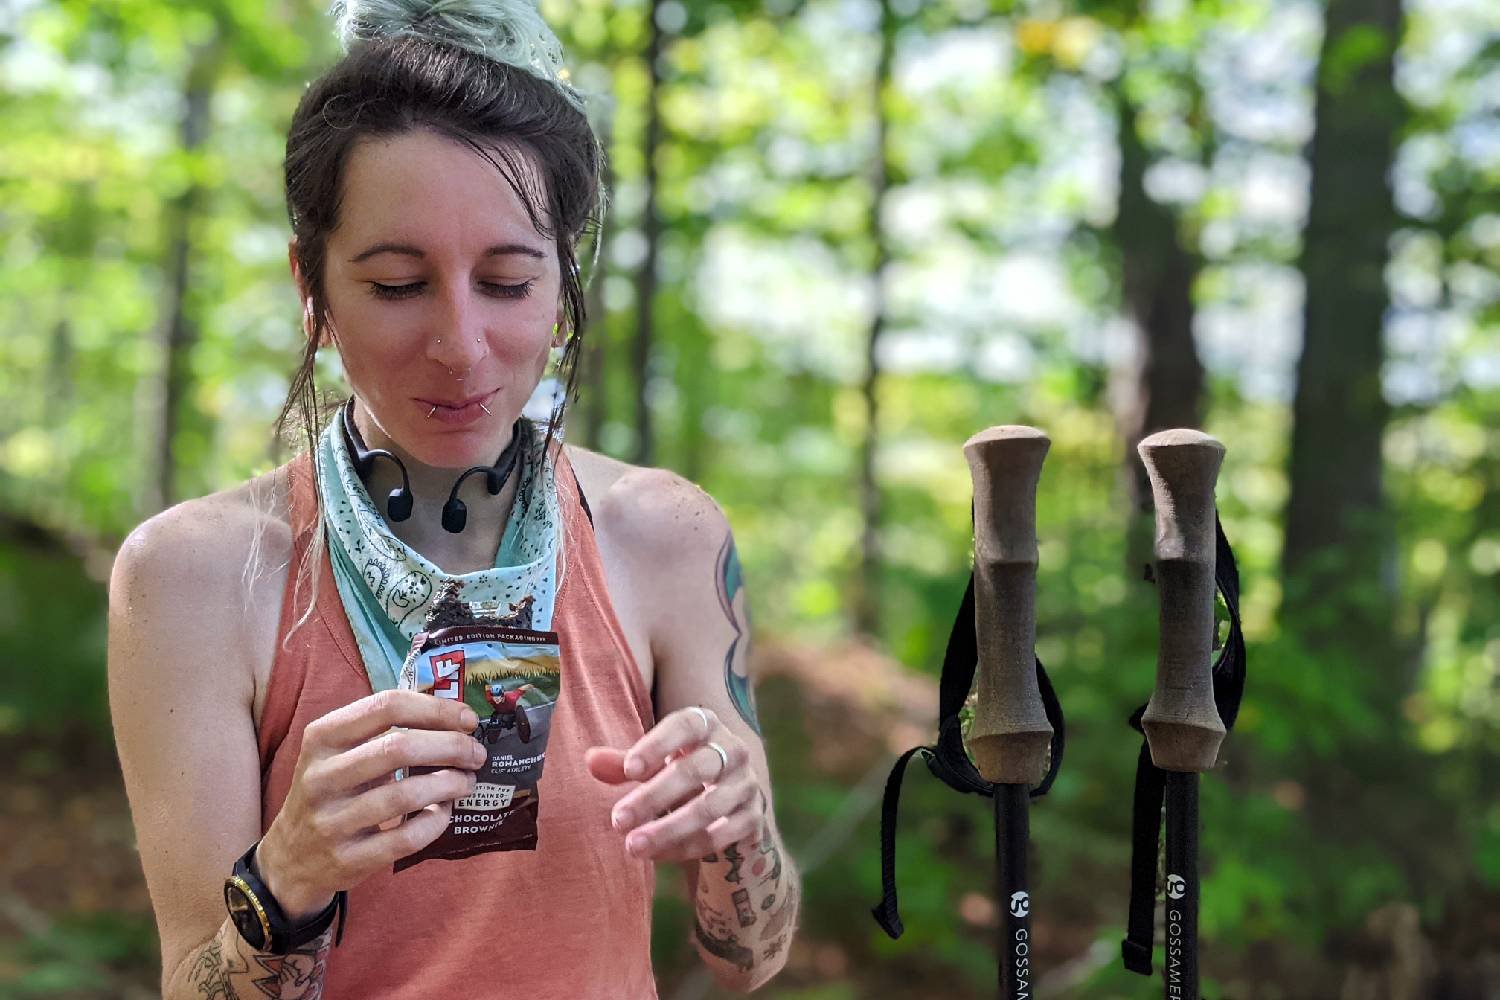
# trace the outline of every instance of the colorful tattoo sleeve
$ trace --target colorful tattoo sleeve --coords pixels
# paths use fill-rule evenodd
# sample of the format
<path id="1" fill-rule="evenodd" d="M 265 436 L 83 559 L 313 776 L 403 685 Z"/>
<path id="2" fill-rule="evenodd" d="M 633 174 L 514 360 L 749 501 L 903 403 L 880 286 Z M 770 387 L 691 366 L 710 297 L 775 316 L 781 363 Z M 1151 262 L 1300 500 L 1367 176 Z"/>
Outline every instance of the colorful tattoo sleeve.
<path id="1" fill-rule="evenodd" d="M 716 580 L 721 606 L 735 633 L 725 657 L 725 678 L 728 695 L 742 718 L 756 735 L 761 735 L 748 669 L 750 637 L 748 599 L 744 586 L 742 570 L 732 534 L 725 538 L 717 560 Z"/>

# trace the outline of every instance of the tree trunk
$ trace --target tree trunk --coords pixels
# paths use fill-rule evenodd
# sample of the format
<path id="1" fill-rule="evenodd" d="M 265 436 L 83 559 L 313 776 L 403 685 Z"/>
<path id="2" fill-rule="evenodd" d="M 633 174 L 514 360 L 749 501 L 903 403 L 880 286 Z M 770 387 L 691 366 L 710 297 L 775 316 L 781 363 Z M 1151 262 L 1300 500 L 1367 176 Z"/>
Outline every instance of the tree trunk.
<path id="1" fill-rule="evenodd" d="M 879 360 L 878 348 L 887 320 L 886 277 L 890 256 L 882 216 L 889 187 L 890 157 L 886 100 L 894 55 L 895 19 L 889 0 L 880 0 L 880 48 L 873 86 L 875 141 L 871 167 L 871 197 L 868 224 L 873 247 L 871 315 L 866 347 L 866 373 L 862 388 L 865 405 L 865 434 L 861 446 L 859 492 L 862 522 L 859 576 L 855 587 L 854 632 L 879 640 L 881 559 L 879 548 L 881 501 L 876 465 L 879 440 L 878 407 Z"/>
<path id="2" fill-rule="evenodd" d="M 191 379 L 190 356 L 198 335 L 197 321 L 191 314 L 188 301 L 193 229 L 204 195 L 203 185 L 192 177 L 181 192 L 168 203 L 165 213 L 166 251 L 161 313 L 155 336 L 157 347 L 157 368 L 153 376 L 142 381 L 140 405 L 144 413 L 145 450 L 139 504 L 141 516 L 152 515 L 176 501 L 174 447 L 181 409 L 189 392 Z M 210 120 L 210 108 L 219 68 L 219 45 L 212 41 L 196 49 L 187 73 L 179 132 L 180 147 L 191 163 L 205 143 Z"/>
<path id="3" fill-rule="evenodd" d="M 646 118 L 643 147 L 645 198 L 640 223 L 646 249 L 636 277 L 636 323 L 633 360 L 636 380 L 636 445 L 633 463 L 641 465 L 652 465 L 655 447 L 649 392 L 650 365 L 654 333 L 654 302 L 658 279 L 657 266 L 660 231 L 657 203 L 658 174 L 656 161 L 661 139 L 660 100 L 662 32 L 657 20 L 662 0 L 650 0 L 647 11 L 647 45 L 644 57 L 648 75 Z"/>
<path id="4" fill-rule="evenodd" d="M 1395 683 L 1400 661 L 1392 642 L 1394 587 L 1391 525 L 1382 487 L 1382 441 L 1390 410 L 1382 393 L 1383 319 L 1389 303 L 1383 275 L 1396 216 L 1387 177 L 1404 114 L 1394 87 L 1392 54 L 1401 34 L 1400 0 L 1330 0 L 1317 80 L 1315 131 L 1311 146 L 1311 203 L 1300 264 L 1305 285 L 1304 342 L 1297 369 L 1289 468 L 1289 494 L 1282 561 L 1283 613 L 1315 647 L 1340 648 L 1363 658 L 1389 682 L 1370 686 L 1382 701 L 1383 716 L 1396 722 L 1396 706 L 1408 685 Z M 1380 50 L 1357 57 L 1371 37 L 1380 39 Z"/>
<path id="5" fill-rule="evenodd" d="M 45 391 L 42 398 L 42 425 L 55 428 L 74 407 L 73 378 L 73 365 L 74 353 L 70 322 L 64 317 L 54 325 L 48 358 L 48 370 Z"/>
<path id="6" fill-rule="evenodd" d="M 1394 87 L 1393 56 L 1403 24 L 1399 0 L 1329 0 L 1317 78 L 1315 132 L 1310 149 L 1311 198 L 1300 262 L 1305 287 L 1304 341 L 1297 367 L 1289 464 L 1289 491 L 1281 566 L 1283 630 L 1308 652 L 1307 664 L 1338 684 L 1340 703 L 1367 723 L 1339 733 L 1338 746 L 1322 752 L 1312 732 L 1299 746 L 1295 776 L 1306 789 L 1307 823 L 1318 838 L 1343 844 L 1352 856 L 1387 858 L 1403 876 L 1408 892 L 1440 896 L 1441 844 L 1451 838 L 1455 822 L 1451 809 L 1428 797 L 1423 808 L 1392 808 L 1431 782 L 1431 758 L 1412 747 L 1402 706 L 1413 686 L 1409 651 L 1398 641 L 1393 523 L 1382 488 L 1382 443 L 1390 412 L 1382 391 L 1383 321 L 1389 303 L 1384 277 L 1390 237 L 1397 222 L 1388 177 L 1406 114 Z M 1309 726 L 1328 725 L 1312 713 L 1289 706 Z M 1317 874 L 1336 892 L 1341 872 Z"/>
<path id="7" fill-rule="evenodd" d="M 1121 261 L 1120 276 L 1123 304 L 1132 322 L 1136 347 L 1135 365 L 1130 374 L 1130 391 L 1119 415 L 1124 452 L 1125 474 L 1132 512 L 1127 559 L 1131 573 L 1150 559 L 1154 527 L 1152 489 L 1135 447 L 1142 438 L 1158 431 L 1178 427 L 1200 427 L 1203 418 L 1204 372 L 1194 341 L 1192 289 L 1199 267 L 1196 257 L 1182 246 L 1177 233 L 1177 219 L 1171 209 L 1149 198 L 1144 184 L 1150 160 L 1137 132 L 1137 113 L 1118 82 L 1114 88 L 1120 153 L 1120 194 L 1114 234 Z"/>

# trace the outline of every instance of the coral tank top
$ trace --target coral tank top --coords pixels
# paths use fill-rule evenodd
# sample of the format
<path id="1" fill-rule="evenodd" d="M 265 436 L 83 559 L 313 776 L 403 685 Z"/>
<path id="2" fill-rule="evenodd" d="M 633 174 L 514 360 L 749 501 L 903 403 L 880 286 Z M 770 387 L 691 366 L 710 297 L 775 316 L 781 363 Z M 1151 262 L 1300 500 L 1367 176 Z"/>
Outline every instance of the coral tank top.
<path id="1" fill-rule="evenodd" d="M 657 997 L 650 959 L 651 911 L 656 874 L 651 862 L 630 857 L 610 823 L 611 808 L 629 787 L 603 784 L 586 772 L 583 750 L 594 745 L 628 748 L 655 723 L 650 698 L 612 607 L 586 501 L 559 442 L 556 448 L 563 525 L 561 578 L 552 625 L 561 646 L 562 680 L 539 791 L 538 849 L 494 852 L 460 860 L 430 860 L 396 874 L 382 870 L 350 889 L 344 941 L 329 953 L 323 998 L 405 998 L 481 997 L 526 1000 L 637 1000 Z M 286 799 L 307 723 L 372 691 L 335 585 L 326 548 L 317 555 L 319 580 L 314 611 L 288 642 L 279 642 L 258 731 L 262 779 L 262 831 L 268 827 Z M 296 603 L 296 567 L 313 538 L 317 515 L 311 459 L 305 453 L 288 464 L 293 555 L 281 609 L 279 639 L 284 640 L 307 605 Z"/>

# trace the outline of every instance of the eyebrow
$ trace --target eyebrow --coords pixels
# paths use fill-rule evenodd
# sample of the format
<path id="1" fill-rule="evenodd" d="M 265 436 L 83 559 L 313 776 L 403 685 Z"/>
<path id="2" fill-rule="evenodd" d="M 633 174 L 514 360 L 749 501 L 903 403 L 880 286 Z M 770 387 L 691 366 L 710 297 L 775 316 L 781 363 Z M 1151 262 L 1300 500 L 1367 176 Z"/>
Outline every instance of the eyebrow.
<path id="1" fill-rule="evenodd" d="M 371 246 L 350 259 L 349 263 L 356 264 L 383 253 L 391 253 L 423 259 L 426 255 L 422 250 L 414 245 L 388 242 L 382 242 Z M 483 256 L 488 257 L 515 255 L 529 256 L 538 259 L 544 259 L 545 253 L 531 246 L 518 243 L 494 244 L 485 250 Z"/>

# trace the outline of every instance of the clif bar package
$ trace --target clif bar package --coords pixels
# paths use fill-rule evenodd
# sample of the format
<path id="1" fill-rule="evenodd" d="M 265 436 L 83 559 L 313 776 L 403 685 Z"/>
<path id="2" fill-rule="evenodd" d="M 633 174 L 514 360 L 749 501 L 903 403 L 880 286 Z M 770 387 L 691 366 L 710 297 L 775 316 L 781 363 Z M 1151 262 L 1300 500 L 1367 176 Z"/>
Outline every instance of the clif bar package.
<path id="1" fill-rule="evenodd" d="M 478 770 L 475 791 L 454 804 L 448 827 L 427 847 L 394 863 L 397 872 L 429 859 L 457 859 L 497 850 L 535 850 L 538 839 L 538 795 L 554 707 L 560 690 L 560 648 L 557 634 L 513 625 L 519 619 L 529 624 L 529 615 L 504 618 L 475 615 L 456 598 L 456 588 L 441 599 L 426 622 L 427 629 L 415 635 L 397 686 L 467 703 L 480 718 L 472 736 L 483 744 L 489 756 Z"/>

